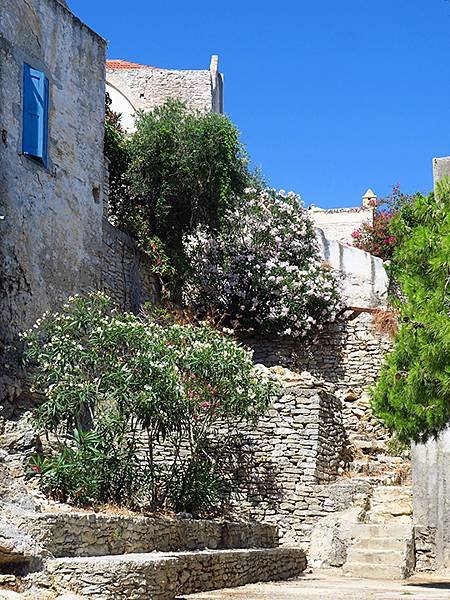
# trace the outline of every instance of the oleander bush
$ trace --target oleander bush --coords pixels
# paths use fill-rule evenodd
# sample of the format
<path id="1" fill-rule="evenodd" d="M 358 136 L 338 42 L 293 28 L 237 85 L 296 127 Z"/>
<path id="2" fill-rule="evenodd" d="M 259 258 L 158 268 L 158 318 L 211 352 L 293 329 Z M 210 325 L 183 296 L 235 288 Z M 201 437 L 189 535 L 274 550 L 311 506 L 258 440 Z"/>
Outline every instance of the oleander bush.
<path id="1" fill-rule="evenodd" d="M 254 422 L 266 409 L 273 386 L 266 376 L 254 368 L 251 353 L 227 336 L 206 325 L 201 326 L 159 323 L 151 318 L 116 311 L 107 296 L 98 292 L 86 298 L 72 297 L 62 312 L 46 315 L 25 335 L 26 359 L 33 372 L 33 389 L 45 397 L 35 414 L 36 425 L 50 440 L 51 452 L 34 459 L 30 472 L 40 477 L 43 489 L 52 497 L 79 505 L 114 503 L 135 508 L 167 508 L 200 513 L 219 503 L 223 475 L 220 456 L 210 453 L 208 438 L 220 423 L 223 447 L 227 446 L 227 439 L 244 424 Z"/>
<path id="2" fill-rule="evenodd" d="M 184 237 L 184 251 L 189 261 L 190 269 L 183 291 L 183 302 L 201 316 L 213 310 L 231 326 L 246 330 L 283 336 L 304 337 L 316 332 L 335 316 L 339 306 L 339 293 L 338 284 L 330 269 L 320 257 L 312 223 L 298 196 L 291 192 L 250 188 L 236 201 L 236 205 L 224 214 L 222 227 L 217 231 L 200 224 L 193 233 Z"/>

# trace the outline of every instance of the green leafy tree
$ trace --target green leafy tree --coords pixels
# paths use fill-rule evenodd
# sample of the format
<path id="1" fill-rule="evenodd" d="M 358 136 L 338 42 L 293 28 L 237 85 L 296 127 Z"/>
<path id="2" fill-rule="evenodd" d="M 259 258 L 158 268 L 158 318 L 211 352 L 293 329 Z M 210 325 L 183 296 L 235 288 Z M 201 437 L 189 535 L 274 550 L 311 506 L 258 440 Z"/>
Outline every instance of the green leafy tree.
<path id="1" fill-rule="evenodd" d="M 110 196 L 117 202 L 119 198 L 125 199 L 128 192 L 125 177 L 129 162 L 128 141 L 127 135 L 121 124 L 121 115 L 111 109 L 112 100 L 107 92 L 105 99 L 105 124 L 104 151 L 105 155 L 109 162 L 109 178 Z"/>
<path id="2" fill-rule="evenodd" d="M 429 197 L 417 196 L 413 204 L 405 206 L 398 215 L 392 225 L 398 244 L 392 260 L 391 270 L 401 289 L 401 299 L 397 301 L 400 325 L 392 352 L 388 356 L 372 396 L 373 409 L 389 428 L 397 433 L 399 439 L 403 441 L 422 441 L 436 435 L 448 425 L 450 420 L 450 181 L 446 180 L 438 185 L 438 193 Z"/>
<path id="3" fill-rule="evenodd" d="M 121 195 L 112 199 L 111 209 L 118 224 L 136 237 L 144 247 L 150 237 L 157 236 L 178 267 L 183 263 L 182 236 L 201 223 L 216 229 L 227 208 L 231 206 L 234 196 L 241 194 L 249 181 L 248 162 L 247 156 L 239 139 L 239 132 L 226 116 L 208 112 L 191 112 L 179 101 L 169 100 L 162 106 L 139 116 L 136 122 L 136 131 L 129 141 L 129 165 L 126 177 L 128 187 L 126 198 Z"/>

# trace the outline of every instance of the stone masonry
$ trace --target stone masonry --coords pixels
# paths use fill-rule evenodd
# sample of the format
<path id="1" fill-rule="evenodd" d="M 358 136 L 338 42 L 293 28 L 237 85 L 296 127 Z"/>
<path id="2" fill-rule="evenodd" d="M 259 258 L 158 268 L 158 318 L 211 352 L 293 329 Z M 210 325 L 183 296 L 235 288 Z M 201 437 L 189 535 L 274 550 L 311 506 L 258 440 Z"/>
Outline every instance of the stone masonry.
<path id="1" fill-rule="evenodd" d="M 192 109 L 223 113 L 223 76 L 218 70 L 218 56 L 212 56 L 209 70 L 181 70 L 165 69 L 142 65 L 122 60 L 108 60 L 106 64 L 107 70 L 107 89 L 112 101 L 112 109 L 121 114 L 124 127 L 129 131 L 134 131 L 134 115 L 138 110 L 149 111 L 162 104 L 169 98 L 180 100 Z"/>
<path id="2" fill-rule="evenodd" d="M 105 41 L 82 23 L 64 6 L 56 0 L 2 0 L 0 8 L 0 211 L 0 274 L 0 403 L 5 414 L 10 414 L 20 390 L 15 379 L 9 345 L 17 341 L 17 334 L 30 326 L 47 310 L 56 308 L 68 295 L 98 289 L 100 285 L 101 261 L 102 188 L 104 172 L 103 159 L 104 71 Z M 22 154 L 22 87 L 24 62 L 44 72 L 49 81 L 50 110 L 49 120 L 48 167 Z"/>
<path id="3" fill-rule="evenodd" d="M 392 341 L 389 335 L 377 329 L 373 315 L 365 313 L 355 314 L 350 313 L 351 318 L 343 318 L 325 328 L 310 345 L 306 345 L 296 340 L 272 338 L 244 338 L 244 343 L 254 350 L 255 362 L 263 364 L 267 367 L 282 366 L 297 372 L 308 371 L 314 376 L 334 385 L 336 395 L 342 403 L 342 415 L 344 427 L 348 436 L 352 433 L 365 433 L 375 436 L 385 435 L 383 429 L 371 415 L 367 389 L 377 376 L 385 354 L 390 349 Z"/>
<path id="4" fill-rule="evenodd" d="M 137 313 L 147 302 L 154 304 L 158 302 L 160 291 L 159 282 L 152 272 L 152 265 L 149 257 L 139 250 L 135 241 L 129 236 L 112 225 L 104 218 L 103 223 L 102 288 L 121 309 Z"/>

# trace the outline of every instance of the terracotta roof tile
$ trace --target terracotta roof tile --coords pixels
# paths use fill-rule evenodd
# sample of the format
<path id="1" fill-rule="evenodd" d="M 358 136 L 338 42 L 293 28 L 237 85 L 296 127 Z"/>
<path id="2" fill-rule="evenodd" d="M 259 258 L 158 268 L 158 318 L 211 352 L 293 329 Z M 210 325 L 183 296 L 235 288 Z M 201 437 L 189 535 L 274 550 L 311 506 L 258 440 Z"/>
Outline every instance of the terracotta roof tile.
<path id="1" fill-rule="evenodd" d="M 106 68 L 114 70 L 115 69 L 151 69 L 156 68 L 149 66 L 140 64 L 120 59 L 112 59 L 106 61 Z"/>

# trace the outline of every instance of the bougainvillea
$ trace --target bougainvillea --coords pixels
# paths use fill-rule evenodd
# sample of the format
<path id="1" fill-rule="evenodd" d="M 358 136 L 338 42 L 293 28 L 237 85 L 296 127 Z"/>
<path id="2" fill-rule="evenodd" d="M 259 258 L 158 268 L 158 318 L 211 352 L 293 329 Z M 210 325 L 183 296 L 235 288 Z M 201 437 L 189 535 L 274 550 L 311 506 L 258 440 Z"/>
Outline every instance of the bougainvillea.
<path id="1" fill-rule="evenodd" d="M 235 327 L 285 336 L 304 336 L 323 326 L 324 322 L 333 318 L 338 308 L 338 292 L 336 280 L 330 269 L 321 259 L 317 247 L 313 226 L 299 197 L 292 192 L 247 189 L 234 208 L 225 214 L 223 225 L 217 233 L 202 225 L 184 239 L 184 250 L 190 261 L 191 273 L 183 289 L 184 303 L 203 315 L 213 308 Z"/>
<path id="2" fill-rule="evenodd" d="M 397 239 L 394 233 L 392 225 L 392 220 L 404 206 L 412 203 L 414 196 L 410 196 L 402 193 L 398 184 L 392 187 L 392 193 L 388 196 L 379 200 L 375 200 L 371 206 L 374 210 L 373 217 L 373 222 L 366 222 L 362 224 L 360 228 L 356 229 L 352 234 L 354 246 L 384 260 L 390 260 L 392 256 L 397 243 Z"/>

